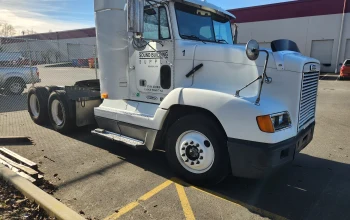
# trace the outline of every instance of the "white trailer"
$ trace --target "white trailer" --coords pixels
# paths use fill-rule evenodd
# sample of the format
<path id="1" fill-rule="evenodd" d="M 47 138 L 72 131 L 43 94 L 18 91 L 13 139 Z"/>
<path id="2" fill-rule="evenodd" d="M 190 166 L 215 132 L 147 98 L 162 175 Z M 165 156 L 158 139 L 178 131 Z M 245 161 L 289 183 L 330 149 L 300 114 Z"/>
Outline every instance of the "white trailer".
<path id="1" fill-rule="evenodd" d="M 238 177 L 261 178 L 276 168 L 292 161 L 297 153 L 309 144 L 313 137 L 315 122 L 315 113 L 320 65 L 319 61 L 302 55 L 294 42 L 287 40 L 279 40 L 272 42 L 270 51 L 259 50 L 259 45 L 252 39 L 245 48 L 234 44 L 231 27 L 231 22 L 236 18 L 232 14 L 212 4 L 198 0 L 95 0 L 95 11 L 98 49 L 100 69 L 100 80 L 78 82 L 75 86 L 62 88 L 57 87 L 33 88 L 29 91 L 28 99 L 30 115 L 36 123 L 45 123 L 49 119 L 54 128 L 60 132 L 71 132 L 72 128 L 97 122 L 98 128 L 91 132 L 96 135 L 126 144 L 136 149 L 145 149 L 151 151 L 158 149 L 164 149 L 170 165 L 179 176 L 195 184 L 214 184 L 220 182 L 230 173 Z"/>

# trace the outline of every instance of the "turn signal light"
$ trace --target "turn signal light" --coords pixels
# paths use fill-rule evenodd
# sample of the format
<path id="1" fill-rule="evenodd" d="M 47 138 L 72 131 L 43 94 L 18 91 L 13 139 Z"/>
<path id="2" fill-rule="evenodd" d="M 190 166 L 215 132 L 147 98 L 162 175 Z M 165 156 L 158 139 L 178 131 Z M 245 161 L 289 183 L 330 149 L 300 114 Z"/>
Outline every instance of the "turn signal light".
<path id="1" fill-rule="evenodd" d="M 101 99 L 108 99 L 108 93 L 102 93 L 101 95 Z"/>
<path id="2" fill-rule="evenodd" d="M 272 123 L 270 115 L 267 115 L 263 116 L 259 116 L 256 118 L 257 120 L 258 125 L 261 131 L 269 133 L 274 133 L 275 131 L 274 127 Z"/>

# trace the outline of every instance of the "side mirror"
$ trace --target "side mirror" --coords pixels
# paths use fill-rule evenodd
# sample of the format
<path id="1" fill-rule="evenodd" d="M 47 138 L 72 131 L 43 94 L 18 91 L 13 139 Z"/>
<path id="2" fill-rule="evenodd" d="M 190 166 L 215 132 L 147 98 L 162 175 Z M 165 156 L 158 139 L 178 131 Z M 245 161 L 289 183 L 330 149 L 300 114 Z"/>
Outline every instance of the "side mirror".
<path id="1" fill-rule="evenodd" d="M 128 31 L 141 36 L 144 31 L 144 10 L 145 0 L 128 0 L 127 3 L 127 19 Z"/>
<path id="2" fill-rule="evenodd" d="M 250 40 L 246 45 L 246 54 L 248 58 L 249 59 L 253 61 L 257 59 L 258 59 L 260 50 L 259 47 L 259 43 L 255 40 Z"/>

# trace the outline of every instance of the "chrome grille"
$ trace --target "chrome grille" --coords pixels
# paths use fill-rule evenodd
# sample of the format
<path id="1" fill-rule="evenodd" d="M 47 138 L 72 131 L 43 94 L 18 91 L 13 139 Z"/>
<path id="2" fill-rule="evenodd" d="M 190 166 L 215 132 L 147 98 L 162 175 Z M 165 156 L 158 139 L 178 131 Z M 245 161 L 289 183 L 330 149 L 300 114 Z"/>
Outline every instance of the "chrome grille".
<path id="1" fill-rule="evenodd" d="M 318 86 L 319 76 L 319 72 L 306 72 L 308 73 L 303 73 L 303 76 L 302 87 L 300 105 L 299 118 L 299 129 L 300 129 L 311 120 L 315 118 L 316 103 Z"/>

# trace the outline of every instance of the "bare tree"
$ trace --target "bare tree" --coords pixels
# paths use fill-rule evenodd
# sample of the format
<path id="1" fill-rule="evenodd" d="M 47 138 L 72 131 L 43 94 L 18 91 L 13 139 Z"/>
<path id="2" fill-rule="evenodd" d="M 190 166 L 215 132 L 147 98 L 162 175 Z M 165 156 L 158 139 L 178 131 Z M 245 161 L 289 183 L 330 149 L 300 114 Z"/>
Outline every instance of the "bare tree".
<path id="1" fill-rule="evenodd" d="M 28 30 L 22 30 L 22 34 L 25 35 L 30 35 L 38 33 L 36 32 L 32 29 L 31 30 L 27 29 Z"/>
<path id="2" fill-rule="evenodd" d="M 16 34 L 16 30 L 15 29 L 11 24 L 5 23 L 0 23 L 0 36 L 5 37 L 11 37 L 15 35 Z"/>

